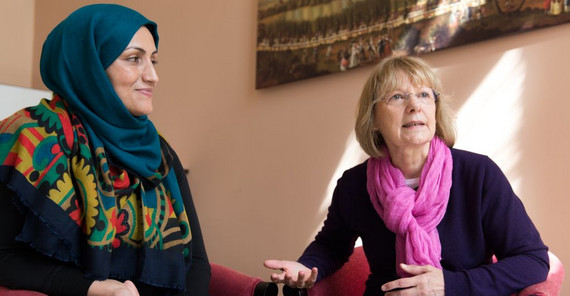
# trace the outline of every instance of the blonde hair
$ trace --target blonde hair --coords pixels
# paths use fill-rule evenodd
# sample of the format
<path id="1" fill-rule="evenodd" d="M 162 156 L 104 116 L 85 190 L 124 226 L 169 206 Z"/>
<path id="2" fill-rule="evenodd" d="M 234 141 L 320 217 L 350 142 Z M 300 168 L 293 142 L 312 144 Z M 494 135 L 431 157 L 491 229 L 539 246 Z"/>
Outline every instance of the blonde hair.
<path id="1" fill-rule="evenodd" d="M 375 67 L 364 85 L 357 108 L 357 117 L 355 127 L 356 137 L 360 145 L 365 152 L 372 157 L 379 158 L 384 156 L 383 149 L 384 151 L 385 143 L 383 136 L 374 128 L 374 106 L 384 96 L 398 87 L 398 77 L 397 72 L 407 76 L 414 85 L 420 85 L 429 87 L 434 90 L 437 96 L 436 102 L 436 130 L 435 135 L 440 137 L 446 143 L 448 147 L 452 147 L 455 142 L 455 134 L 454 115 L 449 103 L 450 98 L 443 94 L 442 84 L 439 78 L 430 66 L 424 61 L 418 57 L 406 56 L 393 56 L 384 59 Z"/>

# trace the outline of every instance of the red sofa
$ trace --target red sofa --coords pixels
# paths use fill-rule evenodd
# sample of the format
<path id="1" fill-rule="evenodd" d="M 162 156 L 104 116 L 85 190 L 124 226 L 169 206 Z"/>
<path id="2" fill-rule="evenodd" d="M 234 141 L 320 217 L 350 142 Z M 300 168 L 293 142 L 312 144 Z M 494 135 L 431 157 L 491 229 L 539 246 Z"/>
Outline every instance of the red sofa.
<path id="1" fill-rule="evenodd" d="M 322 280 L 309 289 L 294 289 L 284 285 L 283 290 L 284 296 L 335 296 L 358 295 L 363 295 L 365 288 L 365 282 L 368 277 L 369 271 L 369 266 L 362 247 L 356 247 L 352 255 L 347 263 L 342 268 L 332 275 Z M 550 264 L 550 270 L 546 281 L 527 287 L 515 295 L 518 296 L 555 296 L 559 295 L 562 282 L 564 275 L 564 268 L 561 262 L 553 253 L 549 252 Z"/>
<path id="2" fill-rule="evenodd" d="M 257 277 L 253 277 L 227 267 L 214 263 L 210 263 L 211 267 L 211 275 L 209 291 L 210 296 L 226 296 L 230 295 L 235 296 L 277 296 L 278 292 L 277 284 L 264 281 Z M 5 287 L 0 286 L 0 296 L 47 296 L 44 294 L 39 292 L 22 290 L 10 290 Z"/>

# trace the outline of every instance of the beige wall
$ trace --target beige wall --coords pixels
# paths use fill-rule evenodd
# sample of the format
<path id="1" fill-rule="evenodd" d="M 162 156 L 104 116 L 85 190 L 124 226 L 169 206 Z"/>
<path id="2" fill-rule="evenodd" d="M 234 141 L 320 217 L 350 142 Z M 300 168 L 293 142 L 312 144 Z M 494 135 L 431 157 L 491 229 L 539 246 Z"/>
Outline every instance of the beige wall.
<path id="1" fill-rule="evenodd" d="M 2 41 L 0 44 L 0 83 L 10 85 L 27 87 L 31 86 L 32 78 L 31 74 L 32 70 L 32 62 L 34 35 L 34 10 L 35 0 L 2 0 L 0 3 L 0 36 L 2 36 Z"/>
<path id="2" fill-rule="evenodd" d="M 352 132 L 355 104 L 370 67 L 254 91 L 255 59 L 256 1 L 213 0 L 209 1 L 133 1 L 113 1 L 131 6 L 159 23 L 160 43 L 159 71 L 161 82 L 157 93 L 153 121 L 176 149 L 184 165 L 191 169 L 190 182 L 198 209 L 210 260 L 267 279 L 269 274 L 262 266 L 262 261 L 269 257 L 295 259 L 317 231 L 325 215 L 330 192 L 339 173 L 362 160 L 363 155 L 355 144 Z M 554 27 L 433 53 L 423 56 L 440 71 L 447 92 L 456 96 L 459 136 L 457 146 L 490 155 L 505 171 L 550 248 L 566 263 L 570 262 L 569 237 L 565 228 L 570 222 L 569 214 L 563 215 L 570 205 L 566 192 L 570 159 L 570 117 L 565 112 L 570 105 L 567 98 L 570 61 L 568 56 L 570 24 Z M 21 60 L 33 60 L 32 81 L 33 86 L 42 87 L 37 72 L 39 49 L 50 28 L 80 5 L 97 1 L 53 0 L 36 2 L 34 52 L 15 56 Z M 22 20 L 8 17 L 0 22 L 23 28 L 23 35 L 31 34 Z M 13 63 L 15 57 L 1 55 L 0 64 Z M 570 294 L 570 289 L 566 287 L 562 295 Z M 28 84 L 23 77 L 19 84 Z"/>

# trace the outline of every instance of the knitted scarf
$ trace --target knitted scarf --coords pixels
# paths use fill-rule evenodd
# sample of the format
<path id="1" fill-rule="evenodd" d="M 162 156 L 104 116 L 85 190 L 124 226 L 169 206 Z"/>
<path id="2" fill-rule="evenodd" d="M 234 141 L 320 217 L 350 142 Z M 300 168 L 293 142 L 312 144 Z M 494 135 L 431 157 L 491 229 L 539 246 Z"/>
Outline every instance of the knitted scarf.
<path id="1" fill-rule="evenodd" d="M 375 209 L 386 225 L 388 229 L 396 234 L 396 268 L 398 275 L 403 277 L 408 276 L 400 267 L 400 263 L 419 265 L 431 265 L 441 269 L 441 245 L 436 227 L 442 219 L 446 211 L 452 180 L 452 159 L 450 150 L 442 140 L 436 136 L 431 142 L 427 158 L 421 173 L 419 186 L 417 191 L 406 186 L 403 173 L 391 163 L 389 155 L 380 159 L 370 158 L 367 164 L 367 189 Z"/>

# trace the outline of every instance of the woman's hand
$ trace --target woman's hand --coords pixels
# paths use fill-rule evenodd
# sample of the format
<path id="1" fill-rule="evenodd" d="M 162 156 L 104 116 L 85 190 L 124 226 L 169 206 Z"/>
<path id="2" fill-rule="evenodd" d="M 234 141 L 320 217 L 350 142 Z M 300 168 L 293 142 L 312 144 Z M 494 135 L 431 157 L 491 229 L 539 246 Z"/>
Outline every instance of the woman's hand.
<path id="1" fill-rule="evenodd" d="M 382 291 L 387 292 L 385 296 L 400 296 L 415 295 L 444 296 L 445 294 L 443 271 L 439 269 L 429 265 L 422 266 L 401 264 L 402 269 L 409 274 L 413 275 L 412 277 L 404 278 L 389 282 L 381 286 Z"/>
<path id="2" fill-rule="evenodd" d="M 110 279 L 102 281 L 95 281 L 90 285 L 87 296 L 140 296 L 137 289 L 133 282 L 127 280 L 123 284 L 122 282 Z"/>
<path id="3" fill-rule="evenodd" d="M 293 288 L 309 288 L 313 286 L 315 282 L 317 277 L 318 271 L 316 267 L 310 269 L 299 263 L 294 261 L 278 260 L 267 260 L 263 263 L 265 267 L 276 270 L 281 270 L 281 273 L 271 273 L 271 280 L 275 283 L 283 283 Z"/>

